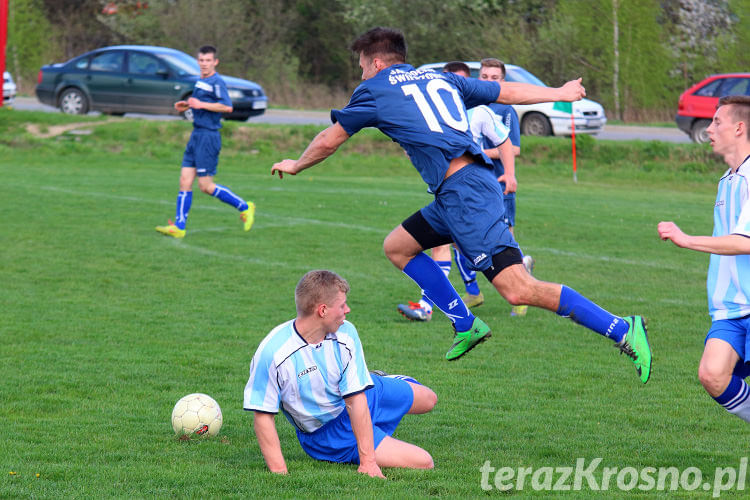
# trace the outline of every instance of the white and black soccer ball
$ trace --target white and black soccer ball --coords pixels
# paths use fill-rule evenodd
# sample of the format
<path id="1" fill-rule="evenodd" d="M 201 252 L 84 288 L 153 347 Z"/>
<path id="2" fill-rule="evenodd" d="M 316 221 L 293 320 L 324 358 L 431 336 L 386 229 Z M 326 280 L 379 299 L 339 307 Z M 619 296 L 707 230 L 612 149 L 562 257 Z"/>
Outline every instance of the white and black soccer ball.
<path id="1" fill-rule="evenodd" d="M 216 401 L 208 395 L 200 393 L 194 393 L 185 396 L 178 401 L 173 410 L 171 420 L 173 428 L 176 434 L 181 435 L 194 433 L 199 435 L 212 436 L 217 435 L 222 425 L 223 421 L 221 409 Z"/>

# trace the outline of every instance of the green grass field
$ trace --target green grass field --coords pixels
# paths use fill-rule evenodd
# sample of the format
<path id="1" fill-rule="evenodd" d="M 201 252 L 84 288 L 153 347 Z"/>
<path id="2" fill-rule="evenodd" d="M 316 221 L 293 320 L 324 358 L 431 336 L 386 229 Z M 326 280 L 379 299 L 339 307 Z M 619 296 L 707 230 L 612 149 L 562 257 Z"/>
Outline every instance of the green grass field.
<path id="1" fill-rule="evenodd" d="M 710 497 L 716 467 L 738 467 L 746 452 L 747 424 L 727 414 L 704 393 L 695 376 L 708 321 L 704 288 L 707 256 L 680 250 L 657 239 L 656 223 L 674 219 L 688 232 L 710 234 L 718 161 L 702 172 L 698 161 L 683 171 L 683 156 L 705 158 L 706 150 L 691 146 L 602 144 L 613 164 L 601 162 L 593 141 L 584 141 L 576 185 L 571 180 L 564 139 L 529 140 L 533 152 L 519 162 L 518 241 L 537 260 L 536 275 L 541 279 L 566 283 L 615 313 L 647 316 L 655 359 L 651 382 L 641 385 L 630 362 L 601 337 L 546 311 L 532 309 L 525 318 L 509 318 L 510 306 L 482 280 L 487 302 L 475 312 L 494 328 L 493 338 L 453 364 L 442 359 L 453 338 L 449 322 L 439 313 L 431 323 L 411 324 L 395 313 L 397 303 L 418 299 L 418 288 L 383 257 L 382 240 L 394 226 L 429 201 L 424 185 L 396 148 L 376 134 L 365 134 L 325 163 L 294 177 L 270 177 L 271 163 L 296 153 L 318 129 L 229 124 L 217 180 L 258 204 L 256 227 L 244 234 L 236 212 L 212 198 L 196 193 L 184 241 L 158 236 L 153 227 L 173 217 L 179 164 L 189 124 L 122 120 L 91 129 L 92 133 L 39 139 L 22 130 L 25 122 L 44 121 L 47 127 L 72 121 L 64 116 L 4 111 L 0 113 L 0 280 L 3 292 L 0 301 L 0 414 L 4 429 L 0 457 L 0 498 L 118 497 L 265 498 L 549 497 L 586 498 L 637 496 Z M 387 482 L 358 475 L 355 466 L 315 462 L 303 453 L 283 416 L 276 420 L 290 472 L 285 478 L 268 474 L 241 399 L 251 356 L 270 328 L 294 316 L 293 288 L 304 271 L 329 268 L 350 280 L 350 320 L 360 329 L 369 368 L 410 374 L 434 389 L 440 400 L 432 414 L 405 417 L 395 436 L 427 449 L 437 464 L 432 471 L 386 470 Z M 495 473 L 483 482 L 481 467 L 575 467 L 578 459 L 602 461 L 594 475 L 601 488 L 603 468 L 698 468 L 704 480 L 695 491 L 620 490 L 612 478 L 605 493 L 584 482 L 580 491 L 535 491 L 530 474 L 522 488 L 503 493 L 494 487 Z M 182 395 L 203 391 L 220 402 L 225 422 L 218 438 L 178 441 L 169 425 L 172 406 Z M 666 158 L 663 165 L 616 163 L 635 150 Z M 735 487 L 721 497 L 747 495 Z M 558 161 L 543 160 L 549 151 L 558 151 Z"/>

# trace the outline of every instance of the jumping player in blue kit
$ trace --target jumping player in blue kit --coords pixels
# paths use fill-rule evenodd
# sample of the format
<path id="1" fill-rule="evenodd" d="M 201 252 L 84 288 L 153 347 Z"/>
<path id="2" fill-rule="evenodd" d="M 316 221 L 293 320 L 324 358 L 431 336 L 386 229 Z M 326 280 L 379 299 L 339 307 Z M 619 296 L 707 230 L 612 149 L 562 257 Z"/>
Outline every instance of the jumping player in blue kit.
<path id="1" fill-rule="evenodd" d="M 435 195 L 434 201 L 408 218 L 385 238 L 384 251 L 389 260 L 417 283 L 441 311 L 452 320 L 455 332 L 453 344 L 445 355 L 448 360 L 457 359 L 490 336 L 490 327 L 470 312 L 440 268 L 423 250 L 453 241 L 477 270 L 482 271 L 504 298 L 514 305 L 531 305 L 551 310 L 614 340 L 616 346 L 632 360 L 643 384 L 649 380 L 651 365 L 651 353 L 643 320 L 640 316 L 621 318 L 611 314 L 568 287 L 536 280 L 525 270 L 517 244 L 502 220 L 502 192 L 492 169 L 493 165 L 472 138 L 465 108 L 493 102 L 525 104 L 549 101 L 576 101 L 586 94 L 579 80 L 569 81 L 558 89 L 513 82 L 501 84 L 464 78 L 453 74 L 416 70 L 406 63 L 406 45 L 402 32 L 386 28 L 374 28 L 357 38 L 350 48 L 358 54 L 363 80 L 344 109 L 331 111 L 333 124 L 316 136 L 298 160 L 287 159 L 273 165 L 271 173 L 294 175 L 326 159 L 353 134 L 366 127 L 376 127 L 403 147 L 421 176 Z"/>
<path id="2" fill-rule="evenodd" d="M 157 226 L 156 230 L 162 234 L 176 238 L 183 238 L 186 233 L 186 222 L 192 202 L 192 186 L 197 175 L 200 190 L 236 208 L 239 212 L 245 231 L 250 231 L 254 221 L 255 205 L 237 196 L 227 187 L 214 183 L 213 178 L 216 174 L 219 154 L 221 149 L 221 113 L 231 112 L 233 108 L 224 80 L 215 70 L 218 60 L 216 47 L 204 46 L 199 49 L 198 62 L 200 69 L 200 78 L 196 83 L 191 97 L 186 101 L 177 101 L 173 107 L 181 113 L 193 108 L 193 124 L 194 128 L 184 153 L 179 184 L 180 190 L 177 197 L 175 222 L 168 221 L 167 226 Z"/>

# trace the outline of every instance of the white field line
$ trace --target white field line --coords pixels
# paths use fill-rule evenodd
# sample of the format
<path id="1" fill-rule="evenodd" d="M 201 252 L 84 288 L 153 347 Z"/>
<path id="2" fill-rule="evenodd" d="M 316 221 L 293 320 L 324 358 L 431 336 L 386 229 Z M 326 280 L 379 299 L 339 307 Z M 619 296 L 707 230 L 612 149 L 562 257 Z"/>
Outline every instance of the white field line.
<path id="1" fill-rule="evenodd" d="M 705 269 L 686 269 L 681 265 L 667 261 L 639 260 L 589 254 L 545 247 L 522 247 L 529 253 L 546 253 L 584 260 L 611 263 L 621 265 L 647 267 L 674 271 L 694 273 L 698 276 L 705 276 Z M 389 230 L 375 227 L 339 222 L 325 221 L 317 219 L 297 217 L 260 211 L 255 216 L 261 220 L 256 223 L 256 228 L 284 227 L 300 225 L 321 225 L 359 231 L 376 233 L 385 235 Z M 174 206 L 174 201 L 146 199 L 140 197 L 119 195 L 90 191 L 81 191 L 51 186 L 41 186 L 40 189 L 78 196 L 89 197 L 93 196 L 103 198 L 127 201 L 138 203 L 146 203 L 170 206 Z M 235 227 L 215 227 L 203 229 L 190 229 L 191 233 L 204 231 L 208 232 L 235 231 Z M 224 211 L 228 208 L 218 204 L 201 206 L 199 210 L 207 210 Z M 229 258 L 239 258 L 251 262 L 248 258 L 229 255 L 224 255 Z M 664 302 L 683 303 L 678 300 L 665 299 Z M 269 216 L 273 221 L 262 222 Z"/>
<path id="2" fill-rule="evenodd" d="M 376 233 L 386 235 L 391 229 L 376 228 L 368 226 L 328 221 L 270 213 L 265 211 L 261 211 L 256 214 L 256 220 L 260 214 L 262 219 L 266 214 L 277 221 L 282 220 L 286 222 L 282 224 L 278 223 L 260 224 L 256 223 L 254 227 L 259 228 L 300 225 L 315 224 Z M 86 197 L 95 197 L 142 203 L 156 204 L 160 205 L 171 206 L 175 205 L 174 201 L 146 199 L 132 196 L 115 195 L 107 193 L 95 192 L 85 192 L 51 186 L 43 186 L 39 189 Z M 211 205 L 201 206 L 200 210 L 226 211 L 231 209 L 220 202 L 217 205 Z M 222 229 L 214 228 L 214 232 Z M 228 230 L 236 230 L 233 228 L 225 228 Z M 191 230 L 192 234 L 197 230 Z"/>

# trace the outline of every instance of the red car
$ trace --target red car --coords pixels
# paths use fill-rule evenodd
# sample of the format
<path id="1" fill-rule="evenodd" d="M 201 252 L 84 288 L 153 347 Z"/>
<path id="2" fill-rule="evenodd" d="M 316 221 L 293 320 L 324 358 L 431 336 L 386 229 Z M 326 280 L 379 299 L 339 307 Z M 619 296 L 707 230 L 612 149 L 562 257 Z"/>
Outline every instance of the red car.
<path id="1" fill-rule="evenodd" d="M 681 94 L 678 103 L 678 111 L 675 119 L 679 128 L 690 136 L 694 142 L 699 143 L 709 142 L 706 130 L 714 114 L 720 97 L 728 95 L 750 95 L 750 73 L 730 73 L 713 75 L 694 85 Z"/>

